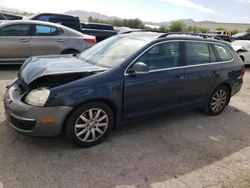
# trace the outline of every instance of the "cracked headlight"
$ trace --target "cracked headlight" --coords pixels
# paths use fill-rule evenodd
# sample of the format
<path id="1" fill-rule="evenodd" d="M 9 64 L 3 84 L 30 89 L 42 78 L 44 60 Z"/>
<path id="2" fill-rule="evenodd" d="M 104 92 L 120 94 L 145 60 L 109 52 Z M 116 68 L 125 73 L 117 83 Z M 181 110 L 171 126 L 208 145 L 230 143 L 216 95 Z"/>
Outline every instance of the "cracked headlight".
<path id="1" fill-rule="evenodd" d="M 32 105 L 33 106 L 44 106 L 50 94 L 50 90 L 47 88 L 37 88 L 39 89 L 35 89 L 29 92 L 25 98 L 25 102 L 28 104 Z"/>

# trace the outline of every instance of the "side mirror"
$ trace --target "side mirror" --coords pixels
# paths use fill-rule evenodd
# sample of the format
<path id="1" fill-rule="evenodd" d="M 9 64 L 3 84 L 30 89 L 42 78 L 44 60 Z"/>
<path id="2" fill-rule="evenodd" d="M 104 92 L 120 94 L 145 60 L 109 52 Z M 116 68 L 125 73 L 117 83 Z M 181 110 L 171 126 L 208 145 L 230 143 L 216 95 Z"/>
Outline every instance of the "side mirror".
<path id="1" fill-rule="evenodd" d="M 144 64 L 146 63 L 140 62 L 136 62 L 138 63 L 135 63 L 132 67 L 128 69 L 127 73 L 131 75 L 138 74 L 147 74 L 149 72 L 149 68 L 148 65 Z"/>

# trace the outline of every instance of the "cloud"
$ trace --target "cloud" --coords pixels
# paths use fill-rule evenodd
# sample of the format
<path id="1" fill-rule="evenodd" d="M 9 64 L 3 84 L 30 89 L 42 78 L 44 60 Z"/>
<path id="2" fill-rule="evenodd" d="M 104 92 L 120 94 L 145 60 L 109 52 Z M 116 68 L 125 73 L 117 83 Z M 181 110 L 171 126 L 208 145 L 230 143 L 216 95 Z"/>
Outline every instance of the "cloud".
<path id="1" fill-rule="evenodd" d="M 189 0 L 159 0 L 161 1 L 169 3 L 180 6 L 182 6 L 194 9 L 204 13 L 214 13 L 214 10 L 211 9 L 203 6 L 204 5 L 197 4 Z"/>
<path id="2" fill-rule="evenodd" d="M 249 3 L 250 5 L 250 0 L 237 0 L 238 2 L 243 3 Z"/>

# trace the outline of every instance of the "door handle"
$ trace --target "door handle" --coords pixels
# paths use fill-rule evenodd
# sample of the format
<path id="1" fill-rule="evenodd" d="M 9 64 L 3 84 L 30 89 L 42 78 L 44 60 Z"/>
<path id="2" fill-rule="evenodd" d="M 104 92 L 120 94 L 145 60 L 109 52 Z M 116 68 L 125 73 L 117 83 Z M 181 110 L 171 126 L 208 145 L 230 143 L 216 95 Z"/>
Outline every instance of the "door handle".
<path id="1" fill-rule="evenodd" d="M 213 76 L 218 77 L 219 77 L 219 72 L 217 71 L 213 71 L 212 74 L 213 72 Z"/>
<path id="2" fill-rule="evenodd" d="M 176 79 L 180 81 L 184 80 L 184 76 L 183 75 L 181 76 L 175 76 Z"/>
<path id="3" fill-rule="evenodd" d="M 57 42 L 64 42 L 64 39 L 58 39 Z"/>
<path id="4" fill-rule="evenodd" d="M 20 42 L 28 42 L 30 40 L 26 39 L 20 39 Z"/>

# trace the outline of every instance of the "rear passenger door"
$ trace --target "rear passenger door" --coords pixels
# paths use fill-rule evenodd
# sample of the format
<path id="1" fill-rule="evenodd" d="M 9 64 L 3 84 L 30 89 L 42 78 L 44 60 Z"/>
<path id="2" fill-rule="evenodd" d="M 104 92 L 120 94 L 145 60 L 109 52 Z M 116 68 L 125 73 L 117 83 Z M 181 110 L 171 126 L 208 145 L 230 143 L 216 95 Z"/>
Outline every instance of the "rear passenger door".
<path id="1" fill-rule="evenodd" d="M 209 43 L 192 41 L 185 42 L 185 50 L 186 54 L 185 61 L 185 84 L 183 94 L 183 101 L 185 105 L 196 104 L 202 103 L 206 101 L 210 93 L 218 82 L 220 77 L 221 71 L 221 63 L 216 62 L 218 61 L 216 56 L 215 49 Z"/>
<path id="2" fill-rule="evenodd" d="M 47 25 L 33 25 L 33 35 L 31 39 L 31 55 L 33 56 L 40 55 L 59 54 L 63 51 L 62 50 L 64 47 L 65 40 L 62 35 L 63 33 L 63 31 L 59 28 Z"/>

